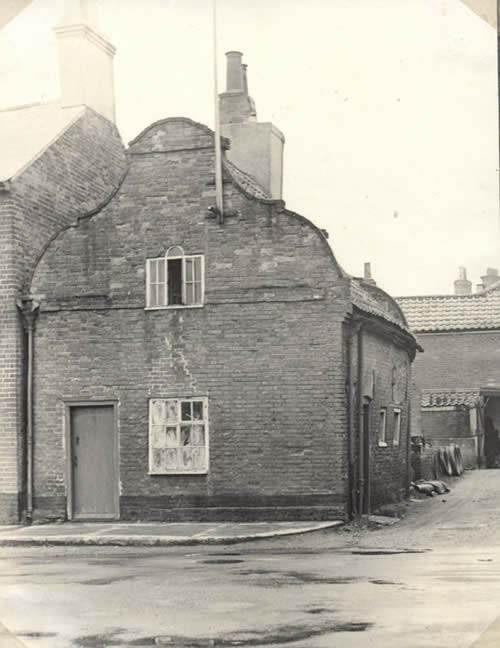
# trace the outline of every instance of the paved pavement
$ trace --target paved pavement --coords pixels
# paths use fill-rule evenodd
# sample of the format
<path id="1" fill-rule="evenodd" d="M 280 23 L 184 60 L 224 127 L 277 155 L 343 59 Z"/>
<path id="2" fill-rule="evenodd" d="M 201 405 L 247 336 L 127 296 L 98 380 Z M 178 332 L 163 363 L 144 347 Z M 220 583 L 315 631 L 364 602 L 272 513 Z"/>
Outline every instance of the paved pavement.
<path id="1" fill-rule="evenodd" d="M 339 520 L 324 522 L 280 522 L 220 523 L 84 523 L 36 524 L 29 526 L 0 526 L 0 546 L 29 545 L 76 545 L 99 546 L 163 546 L 209 544 L 231 544 L 246 541 L 306 533 L 339 526 L 343 523 Z"/>

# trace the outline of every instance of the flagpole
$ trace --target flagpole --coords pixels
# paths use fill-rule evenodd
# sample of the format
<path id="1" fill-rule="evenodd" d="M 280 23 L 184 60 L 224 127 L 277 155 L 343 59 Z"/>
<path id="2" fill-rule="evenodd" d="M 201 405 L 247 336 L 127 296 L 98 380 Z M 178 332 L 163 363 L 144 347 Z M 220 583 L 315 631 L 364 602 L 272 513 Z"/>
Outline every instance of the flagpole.
<path id="1" fill-rule="evenodd" d="M 223 201 L 222 170 L 221 147 L 220 124 L 219 108 L 218 85 L 217 62 L 217 33 L 216 24 L 217 0 L 213 0 L 213 54 L 214 76 L 214 105 L 215 157 L 215 175 L 216 197 L 216 205 L 218 212 L 219 223 L 222 223 L 224 218 Z"/>

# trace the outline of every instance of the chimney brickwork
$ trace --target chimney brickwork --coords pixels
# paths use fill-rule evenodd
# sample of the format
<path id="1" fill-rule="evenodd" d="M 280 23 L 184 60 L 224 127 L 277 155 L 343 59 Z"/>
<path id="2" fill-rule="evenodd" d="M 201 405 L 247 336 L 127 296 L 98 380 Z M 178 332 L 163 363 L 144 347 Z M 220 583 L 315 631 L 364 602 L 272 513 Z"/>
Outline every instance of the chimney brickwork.
<path id="1" fill-rule="evenodd" d="M 61 104 L 63 108 L 82 105 L 88 106 L 111 121 L 115 122 L 115 112 L 113 66 L 113 58 L 116 50 L 104 34 L 98 30 L 88 8 L 88 0 L 66 0 L 66 12 L 62 19 L 54 29 L 57 37 L 61 91 Z"/>
<path id="2" fill-rule="evenodd" d="M 255 103 L 248 93 L 246 65 L 242 63 L 242 53 L 235 51 L 226 52 L 227 62 L 226 91 L 220 94 L 220 112 L 221 134 L 231 140 L 231 146 L 226 156 L 243 171 L 249 173 L 273 199 L 282 199 L 284 136 L 271 122 L 257 122 Z"/>
<path id="3" fill-rule="evenodd" d="M 472 292 L 472 282 L 467 279 L 466 267 L 459 267 L 459 278 L 454 281 L 454 289 L 455 295 L 470 295 Z"/>

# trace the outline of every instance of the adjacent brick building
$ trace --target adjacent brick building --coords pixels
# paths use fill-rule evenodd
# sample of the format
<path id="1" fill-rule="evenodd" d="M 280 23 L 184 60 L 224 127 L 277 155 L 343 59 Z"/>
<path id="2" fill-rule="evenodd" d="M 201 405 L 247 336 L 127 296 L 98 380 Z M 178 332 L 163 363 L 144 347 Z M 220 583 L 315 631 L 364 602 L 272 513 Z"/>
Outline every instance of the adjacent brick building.
<path id="1" fill-rule="evenodd" d="M 417 385 L 420 411 L 420 426 L 412 431 L 432 441 L 434 446 L 443 446 L 453 442 L 461 447 L 466 467 L 473 468 L 484 465 L 493 466 L 497 464 L 500 451 L 498 432 L 500 428 L 500 283 L 497 269 L 490 268 L 482 278 L 482 282 L 473 295 L 471 282 L 467 279 L 465 269 L 461 268 L 459 277 L 455 283 L 455 294 L 397 298 L 412 328 L 426 350 L 415 363 L 414 378 Z"/>
<path id="2" fill-rule="evenodd" d="M 68 78 L 78 79 L 83 67 L 76 52 L 81 45 L 93 51 L 97 69 L 101 65 L 110 70 L 113 48 L 102 35 L 90 25 L 78 21 L 78 16 L 68 14 L 57 29 L 57 36 L 65 71 L 62 76 L 62 97 L 60 101 L 0 110 L 0 331 L 0 522 L 18 521 L 21 511 L 28 509 L 26 488 L 27 482 L 27 396 L 26 392 L 27 338 L 22 325 L 19 309 L 31 313 L 32 303 L 20 297 L 27 295 L 34 269 L 47 244 L 62 228 L 75 221 L 78 214 L 98 208 L 117 188 L 126 166 L 125 150 L 112 119 L 113 109 L 112 84 L 103 91 L 92 86 L 97 77 L 88 76 L 85 81 L 80 80 L 79 89 L 85 96 L 74 92 L 70 98 L 67 93 Z M 90 90 L 100 97 L 100 102 L 93 101 Z"/>
<path id="3" fill-rule="evenodd" d="M 305 218 L 286 209 L 281 197 L 283 137 L 275 127 L 257 122 L 239 53 L 229 54 L 228 89 L 221 97 L 222 130 L 230 136 L 231 124 L 242 124 L 235 142 L 223 141 L 223 219 L 215 207 L 214 134 L 209 128 L 185 118 L 164 119 L 148 127 L 128 147 L 128 169 L 115 194 L 100 209 L 81 214 L 51 241 L 36 265 L 29 291 L 39 306 L 33 344 L 34 514 L 40 517 L 80 519 L 324 519 L 372 509 L 405 496 L 408 485 L 409 447 L 409 396 L 412 361 L 418 346 L 398 304 L 368 278 L 352 278 L 338 265 L 324 233 Z M 251 139 L 253 148 L 246 168 L 240 149 Z M 259 182 L 252 164 L 261 159 Z"/>

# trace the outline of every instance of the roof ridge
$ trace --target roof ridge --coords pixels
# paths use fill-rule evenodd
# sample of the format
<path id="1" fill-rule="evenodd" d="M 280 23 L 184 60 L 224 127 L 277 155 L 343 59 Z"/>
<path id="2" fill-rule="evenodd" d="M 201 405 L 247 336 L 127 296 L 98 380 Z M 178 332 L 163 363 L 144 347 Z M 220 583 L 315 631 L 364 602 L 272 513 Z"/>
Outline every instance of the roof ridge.
<path id="1" fill-rule="evenodd" d="M 12 106 L 0 107 L 0 113 L 17 111 L 19 110 L 23 110 L 35 107 L 43 106 L 47 105 L 58 104 L 60 103 L 60 98 L 46 101 L 32 102 L 31 103 L 14 105 Z"/>

